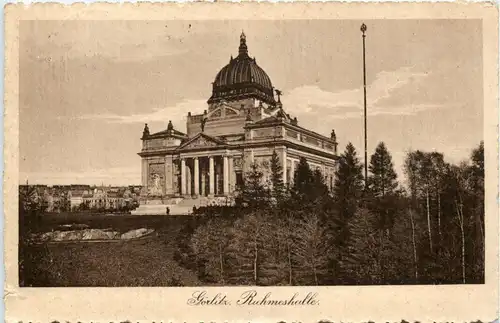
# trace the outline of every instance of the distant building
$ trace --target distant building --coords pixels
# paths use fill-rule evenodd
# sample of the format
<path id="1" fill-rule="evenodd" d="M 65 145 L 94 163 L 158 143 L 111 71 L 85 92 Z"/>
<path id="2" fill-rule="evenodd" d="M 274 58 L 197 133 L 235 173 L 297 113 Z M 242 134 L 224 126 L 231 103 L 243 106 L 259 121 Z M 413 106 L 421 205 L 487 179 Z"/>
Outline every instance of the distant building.
<path id="1" fill-rule="evenodd" d="M 99 187 L 87 185 L 56 185 L 52 186 L 44 185 L 25 185 L 19 185 L 20 190 L 28 186 L 36 189 L 34 198 L 39 199 L 47 212 L 54 212 L 96 208 L 97 209 L 117 209 L 125 207 L 129 207 L 138 204 L 140 192 L 142 187 L 138 185 L 118 187 L 104 186 Z"/>

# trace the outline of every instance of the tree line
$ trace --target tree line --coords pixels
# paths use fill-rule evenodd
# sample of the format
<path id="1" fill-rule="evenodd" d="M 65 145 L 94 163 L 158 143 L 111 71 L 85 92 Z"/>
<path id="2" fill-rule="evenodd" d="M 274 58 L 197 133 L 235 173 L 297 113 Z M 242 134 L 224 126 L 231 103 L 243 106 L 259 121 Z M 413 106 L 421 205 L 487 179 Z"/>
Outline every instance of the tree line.
<path id="1" fill-rule="evenodd" d="M 446 162 L 443 154 L 435 152 L 413 151 L 407 153 L 404 166 L 405 182 L 398 181 L 390 152 L 382 141 L 371 156 L 368 167 L 369 175 L 365 182 L 362 164 L 353 145 L 349 143 L 339 158 L 333 189 L 329 189 L 320 170 L 312 170 L 305 159 L 301 158 L 295 172 L 293 185 L 283 184 L 283 171 L 278 155 L 274 152 L 269 164 L 270 178 L 265 182 L 263 165 L 252 164 L 236 197 L 236 206 L 222 213 L 204 210 L 207 215 L 200 223 L 188 225 L 181 232 L 175 260 L 195 271 L 203 282 L 218 285 L 335 285 L 483 283 L 484 278 L 484 147 L 482 142 L 473 151 L 469 159 L 457 165 Z"/>

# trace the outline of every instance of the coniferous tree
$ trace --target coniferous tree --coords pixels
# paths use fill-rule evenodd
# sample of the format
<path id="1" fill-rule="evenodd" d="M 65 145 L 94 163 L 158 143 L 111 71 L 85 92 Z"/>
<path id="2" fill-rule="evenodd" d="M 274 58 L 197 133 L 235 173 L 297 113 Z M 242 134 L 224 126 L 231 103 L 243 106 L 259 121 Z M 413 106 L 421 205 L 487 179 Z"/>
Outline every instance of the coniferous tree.
<path id="1" fill-rule="evenodd" d="M 377 147 L 374 154 L 371 156 L 369 168 L 370 174 L 368 180 L 368 190 L 370 201 L 368 204 L 370 209 L 377 217 L 376 226 L 388 235 L 393 225 L 397 206 L 397 191 L 398 184 L 397 179 L 397 175 L 394 169 L 391 156 L 384 143 L 380 142 Z"/>
<path id="2" fill-rule="evenodd" d="M 313 191 L 311 192 L 315 199 L 316 198 L 322 198 L 327 196 L 329 192 L 328 187 L 325 182 L 324 176 L 323 175 L 319 169 L 316 169 L 313 173 L 313 181 L 312 185 Z"/>
<path id="3" fill-rule="evenodd" d="M 285 186 L 283 182 L 283 169 L 281 165 L 281 162 L 275 150 L 273 153 L 270 162 L 271 178 L 272 192 L 272 196 L 277 203 L 282 203 L 285 193 Z"/>
<path id="4" fill-rule="evenodd" d="M 368 180 L 370 194 L 374 197 L 385 197 L 388 195 L 393 195 L 398 187 L 397 176 L 392 162 L 392 158 L 384 143 L 380 142 L 377 147 L 374 154 L 371 156 L 369 168 L 370 174 Z"/>
<path id="5" fill-rule="evenodd" d="M 260 209 L 265 208 L 269 206 L 270 198 L 269 190 L 263 181 L 264 175 L 257 163 L 253 163 L 250 165 L 250 169 L 245 175 L 244 181 L 235 203 L 245 207 L 249 207 L 253 209 Z"/>
<path id="6" fill-rule="evenodd" d="M 306 159 L 302 156 L 300 159 L 294 175 L 294 184 L 292 188 L 292 193 L 294 198 L 300 200 L 306 200 L 310 195 L 313 187 L 314 179 L 313 173 L 309 166 Z"/>
<path id="7" fill-rule="evenodd" d="M 362 165 L 359 160 L 354 146 L 350 142 L 346 147 L 346 149 L 339 159 L 338 166 L 336 172 L 336 178 L 333 192 L 338 205 L 340 216 L 341 218 L 346 220 L 353 216 L 356 210 L 360 198 L 361 198 L 363 187 Z"/>
<path id="8" fill-rule="evenodd" d="M 357 156 L 355 148 L 350 142 L 346 147 L 344 153 L 340 156 L 336 173 L 336 178 L 333 191 L 338 213 L 333 241 L 336 246 L 336 253 L 333 257 L 332 266 L 335 271 L 341 270 L 341 265 L 343 262 L 347 251 L 346 249 L 349 236 L 349 221 L 354 215 L 358 207 L 359 202 L 362 195 L 363 187 L 362 165 Z"/>

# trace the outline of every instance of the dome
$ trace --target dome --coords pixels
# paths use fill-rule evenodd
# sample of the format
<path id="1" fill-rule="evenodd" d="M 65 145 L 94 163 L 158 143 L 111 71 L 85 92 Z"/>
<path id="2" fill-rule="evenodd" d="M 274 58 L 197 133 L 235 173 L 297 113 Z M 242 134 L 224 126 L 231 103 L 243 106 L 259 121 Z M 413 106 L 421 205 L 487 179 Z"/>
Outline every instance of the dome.
<path id="1" fill-rule="evenodd" d="M 236 100 L 252 97 L 263 101 L 272 105 L 276 104 L 273 94 L 273 87 L 270 78 L 262 68 L 257 65 L 255 58 L 251 58 L 248 54 L 246 42 L 246 37 L 243 32 L 240 37 L 239 55 L 235 58 L 231 58 L 229 63 L 219 71 L 213 83 L 213 92 L 211 97 L 208 102 L 213 103 L 223 100 L 227 101 Z"/>

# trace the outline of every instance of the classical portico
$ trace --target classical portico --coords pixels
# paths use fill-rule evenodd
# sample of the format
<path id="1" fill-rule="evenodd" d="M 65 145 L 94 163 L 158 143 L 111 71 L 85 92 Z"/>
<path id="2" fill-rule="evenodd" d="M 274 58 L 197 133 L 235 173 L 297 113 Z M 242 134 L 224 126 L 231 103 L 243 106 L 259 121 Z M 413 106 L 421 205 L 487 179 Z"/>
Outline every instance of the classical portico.
<path id="1" fill-rule="evenodd" d="M 233 156 L 226 153 L 213 152 L 215 153 L 208 155 L 190 155 L 188 154 L 180 156 L 180 195 L 184 197 L 210 196 L 225 195 L 229 195 L 235 191 L 235 181 L 236 177 L 234 173 Z"/>
<path id="2" fill-rule="evenodd" d="M 228 63 L 217 74 L 212 84 L 212 92 L 206 108 L 200 107 L 202 112 L 197 114 L 187 111 L 186 132 L 178 130 L 170 120 L 165 130 L 152 133 L 146 123 L 141 139 L 143 145 L 140 154 L 142 161 L 143 200 L 164 202 L 173 199 L 195 200 L 202 198 L 230 197 L 236 193 L 238 186 L 242 184 L 251 165 L 255 163 L 265 176 L 263 180 L 268 181 L 270 176 L 269 162 L 273 153 L 277 154 L 283 173 L 283 183 L 292 185 L 297 162 L 304 156 L 312 168 L 321 171 L 328 186 L 332 186 L 337 156 L 337 143 L 334 130 L 329 136 L 322 135 L 301 126 L 297 118 L 289 115 L 281 101 L 281 91 L 275 90 L 268 75 L 257 63 L 256 59 L 248 54 L 246 37 L 242 32 L 237 57 L 230 56 Z"/>

